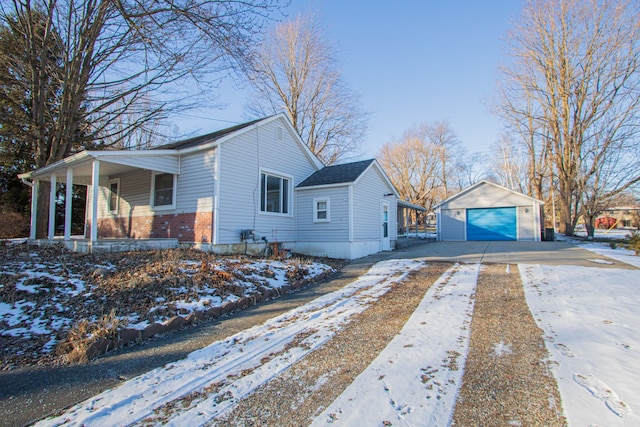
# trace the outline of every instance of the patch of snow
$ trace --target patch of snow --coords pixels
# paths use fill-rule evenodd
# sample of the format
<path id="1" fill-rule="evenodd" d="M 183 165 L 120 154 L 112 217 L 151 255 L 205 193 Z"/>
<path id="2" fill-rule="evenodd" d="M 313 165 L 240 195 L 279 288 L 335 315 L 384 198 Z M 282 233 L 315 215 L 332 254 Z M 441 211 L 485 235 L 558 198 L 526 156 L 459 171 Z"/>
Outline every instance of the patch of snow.
<path id="1" fill-rule="evenodd" d="M 550 365 L 558 383 L 565 415 L 570 425 L 604 425 L 609 426 L 640 425 L 640 418 L 636 413 L 640 408 L 640 394 L 637 389 L 640 382 L 640 359 L 634 349 L 640 345 L 640 316 L 638 316 L 640 271 L 635 270 L 589 267 L 528 265 L 520 268 L 528 305 L 539 327 L 544 330 L 546 345 L 552 360 Z"/>
<path id="2" fill-rule="evenodd" d="M 455 265 L 433 284 L 418 307 L 400 332 L 379 355 L 329 407 L 313 421 L 312 426 L 331 424 L 348 426 L 357 425 L 380 426 L 387 422 L 400 425 L 448 425 L 452 416 L 455 400 L 460 386 L 467 353 L 475 290 L 479 265 Z"/>
<path id="3" fill-rule="evenodd" d="M 506 344 L 501 340 L 500 342 L 495 344 L 494 349 L 494 354 L 499 357 L 505 355 L 511 354 L 512 350 L 511 345 L 507 344 Z"/>
<path id="4" fill-rule="evenodd" d="M 640 257 L 635 255 L 633 251 L 622 248 L 612 249 L 608 243 L 598 242 L 593 242 L 575 243 L 577 246 L 590 251 L 616 260 L 640 268 Z"/>
<path id="5" fill-rule="evenodd" d="M 610 265 L 614 265 L 615 263 L 613 262 L 601 259 L 587 259 L 587 261 L 588 261 L 599 264 Z"/>

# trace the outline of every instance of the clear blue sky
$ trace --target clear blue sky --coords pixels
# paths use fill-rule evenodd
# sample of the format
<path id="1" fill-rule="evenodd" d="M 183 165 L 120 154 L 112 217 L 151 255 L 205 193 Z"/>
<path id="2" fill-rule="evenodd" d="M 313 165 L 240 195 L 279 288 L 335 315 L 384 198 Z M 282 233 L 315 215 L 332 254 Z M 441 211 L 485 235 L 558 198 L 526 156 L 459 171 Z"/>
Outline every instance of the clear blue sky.
<path id="1" fill-rule="evenodd" d="M 389 2 L 357 0 L 330 0 L 310 2 L 293 0 L 286 12 L 291 16 L 312 6 L 319 14 L 329 39 L 337 45 L 344 77 L 347 83 L 361 95 L 362 107 L 371 112 L 367 138 L 363 145 L 364 157 L 371 157 L 389 140 L 400 137 L 405 130 L 418 123 L 447 120 L 469 152 L 488 153 L 502 130 L 502 123 L 488 109 L 494 99 L 499 64 L 504 61 L 504 37 L 519 13 L 522 4 L 521 0 L 453 1 L 432 0 L 418 1 L 405 0 Z M 222 85 L 219 100 L 229 105 L 225 108 L 205 113 L 193 113 L 221 120 L 186 120 L 180 123 L 180 131 L 202 134 L 226 127 L 231 122 L 242 122 L 247 92 Z"/>

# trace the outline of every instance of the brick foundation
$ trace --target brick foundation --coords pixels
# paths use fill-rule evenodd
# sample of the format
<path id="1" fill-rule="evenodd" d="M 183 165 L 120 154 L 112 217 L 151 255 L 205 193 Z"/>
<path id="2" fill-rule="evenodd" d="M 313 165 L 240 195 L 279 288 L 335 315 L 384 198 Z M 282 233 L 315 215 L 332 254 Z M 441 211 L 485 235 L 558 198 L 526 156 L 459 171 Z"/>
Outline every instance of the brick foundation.
<path id="1" fill-rule="evenodd" d="M 195 212 L 193 213 L 167 214 L 160 214 L 152 216 L 140 216 L 109 218 L 101 218 L 97 221 L 99 225 L 98 232 L 98 238 L 176 238 L 180 241 L 187 242 L 210 243 L 212 234 L 213 212 Z"/>

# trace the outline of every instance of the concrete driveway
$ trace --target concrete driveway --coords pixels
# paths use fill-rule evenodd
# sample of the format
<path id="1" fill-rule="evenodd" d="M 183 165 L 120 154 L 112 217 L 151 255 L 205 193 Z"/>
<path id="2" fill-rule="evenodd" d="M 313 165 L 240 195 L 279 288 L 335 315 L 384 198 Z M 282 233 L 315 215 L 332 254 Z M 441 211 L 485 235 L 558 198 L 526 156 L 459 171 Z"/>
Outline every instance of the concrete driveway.
<path id="1" fill-rule="evenodd" d="M 635 267 L 575 246 L 568 242 L 559 241 L 547 242 L 515 242 L 483 241 L 449 242 L 427 241 L 416 240 L 415 242 L 407 242 L 409 246 L 398 249 L 391 254 L 388 258 L 408 258 L 421 259 L 429 261 L 456 261 L 474 263 L 544 264 L 549 265 L 572 265 L 588 267 L 636 269 Z M 596 260 L 604 261 L 607 263 L 600 263 Z"/>

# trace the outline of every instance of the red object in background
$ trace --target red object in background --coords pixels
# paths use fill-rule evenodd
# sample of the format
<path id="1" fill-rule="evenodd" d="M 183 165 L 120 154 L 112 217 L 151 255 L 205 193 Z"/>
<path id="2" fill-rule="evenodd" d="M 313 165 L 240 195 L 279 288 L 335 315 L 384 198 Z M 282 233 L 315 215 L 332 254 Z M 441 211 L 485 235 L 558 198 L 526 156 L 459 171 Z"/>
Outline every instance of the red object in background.
<path id="1" fill-rule="evenodd" d="M 614 228 L 617 223 L 617 219 L 612 217 L 598 217 L 595 222 L 595 226 L 596 228 L 607 229 Z"/>

